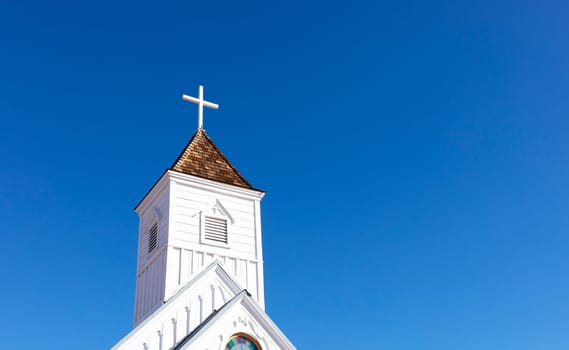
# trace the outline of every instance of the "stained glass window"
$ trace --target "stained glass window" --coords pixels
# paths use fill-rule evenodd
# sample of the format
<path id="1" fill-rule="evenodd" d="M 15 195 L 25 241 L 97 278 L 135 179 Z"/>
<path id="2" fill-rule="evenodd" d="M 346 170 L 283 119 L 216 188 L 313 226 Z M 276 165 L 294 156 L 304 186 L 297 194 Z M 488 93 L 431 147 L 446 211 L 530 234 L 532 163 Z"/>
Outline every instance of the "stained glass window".
<path id="1" fill-rule="evenodd" d="M 242 334 L 238 334 L 233 336 L 226 345 L 225 350 L 261 350 L 257 343 L 252 339 L 247 336 Z"/>

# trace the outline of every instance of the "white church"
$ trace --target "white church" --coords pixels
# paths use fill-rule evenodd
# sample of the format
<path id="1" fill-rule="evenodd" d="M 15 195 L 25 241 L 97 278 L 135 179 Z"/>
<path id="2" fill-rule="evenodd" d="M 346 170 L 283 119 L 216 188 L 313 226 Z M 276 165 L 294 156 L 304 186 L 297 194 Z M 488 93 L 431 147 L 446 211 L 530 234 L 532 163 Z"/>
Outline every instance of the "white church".
<path id="1" fill-rule="evenodd" d="M 265 192 L 253 187 L 223 155 L 203 129 L 203 107 L 217 109 L 219 105 L 203 100 L 203 86 L 199 86 L 199 98 L 183 95 L 184 100 L 198 104 L 198 129 L 172 166 L 166 170 L 135 208 L 139 218 L 138 250 L 133 329 L 110 350 L 260 350 L 297 349 L 264 311 L 264 289 L 261 218 L 260 204 Z"/>

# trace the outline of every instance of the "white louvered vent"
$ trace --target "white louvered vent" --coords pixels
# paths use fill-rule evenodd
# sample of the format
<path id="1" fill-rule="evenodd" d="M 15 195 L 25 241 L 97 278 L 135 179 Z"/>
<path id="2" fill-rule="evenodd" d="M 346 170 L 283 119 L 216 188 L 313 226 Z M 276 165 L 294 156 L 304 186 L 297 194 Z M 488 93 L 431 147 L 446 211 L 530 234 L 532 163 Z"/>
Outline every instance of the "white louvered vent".
<path id="1" fill-rule="evenodd" d="M 205 216 L 204 221 L 204 237 L 206 240 L 213 241 L 226 244 L 228 243 L 227 234 L 227 219 L 218 218 L 207 216 Z"/>
<path id="2" fill-rule="evenodd" d="M 148 244 L 148 252 L 149 254 L 153 252 L 156 248 L 157 247 L 158 229 L 157 224 L 154 224 L 149 231 Z"/>

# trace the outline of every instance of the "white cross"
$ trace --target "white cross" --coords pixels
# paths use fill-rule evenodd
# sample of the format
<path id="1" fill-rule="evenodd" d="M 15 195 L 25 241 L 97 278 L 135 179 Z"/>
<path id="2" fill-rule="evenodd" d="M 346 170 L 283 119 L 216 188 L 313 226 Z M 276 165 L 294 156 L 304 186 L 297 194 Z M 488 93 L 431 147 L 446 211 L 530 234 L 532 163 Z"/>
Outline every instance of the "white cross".
<path id="1" fill-rule="evenodd" d="M 205 100 L 203 98 L 203 87 L 201 84 L 199 87 L 199 94 L 197 98 L 183 94 L 182 97 L 184 101 L 188 101 L 193 103 L 198 104 L 198 129 L 203 129 L 203 106 L 217 110 L 219 107 L 219 105 Z"/>

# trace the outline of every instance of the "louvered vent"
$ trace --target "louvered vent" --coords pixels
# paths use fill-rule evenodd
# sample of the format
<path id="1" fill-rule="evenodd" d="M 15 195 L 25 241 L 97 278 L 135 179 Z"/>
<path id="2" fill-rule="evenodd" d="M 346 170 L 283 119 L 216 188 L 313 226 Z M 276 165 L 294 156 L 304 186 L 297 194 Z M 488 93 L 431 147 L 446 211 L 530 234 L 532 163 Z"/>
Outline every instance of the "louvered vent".
<path id="1" fill-rule="evenodd" d="M 204 238 L 207 240 L 228 244 L 227 235 L 227 220 L 225 219 L 217 218 L 213 217 L 205 216 L 204 221 Z"/>
<path id="2" fill-rule="evenodd" d="M 157 224 L 154 224 L 149 231 L 148 246 L 148 253 L 149 253 L 153 252 L 156 248 L 157 247 L 158 229 Z"/>

